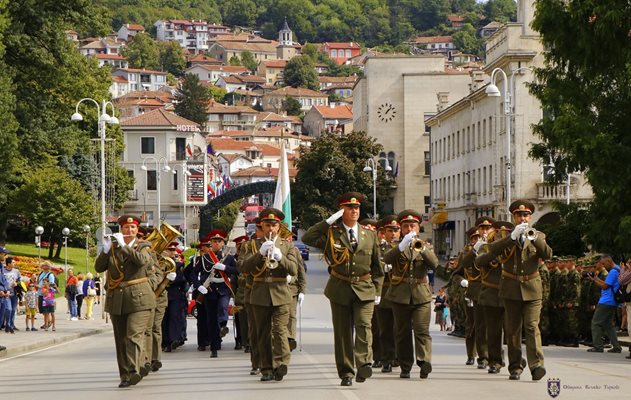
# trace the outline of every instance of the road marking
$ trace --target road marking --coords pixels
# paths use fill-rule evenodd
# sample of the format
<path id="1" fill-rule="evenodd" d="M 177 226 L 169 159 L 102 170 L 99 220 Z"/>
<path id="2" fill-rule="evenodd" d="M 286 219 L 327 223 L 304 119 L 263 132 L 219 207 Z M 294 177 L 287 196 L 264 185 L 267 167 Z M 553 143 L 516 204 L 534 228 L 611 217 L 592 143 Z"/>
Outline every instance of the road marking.
<path id="1" fill-rule="evenodd" d="M 45 347 L 40 349 L 34 350 L 30 352 L 18 354 L 14 356 L 9 357 L 0 359 L 0 363 L 15 359 L 24 357 L 41 352 L 49 350 L 75 342 L 81 340 L 89 338 L 87 337 L 79 337 L 75 339 Z"/>
<path id="2" fill-rule="evenodd" d="M 313 357 L 310 354 L 303 351 L 301 354 L 308 360 L 311 365 L 315 366 L 319 373 L 321 373 L 333 386 L 339 385 L 339 379 L 335 374 L 331 373 L 329 368 L 325 368 Z M 337 386 L 337 390 L 348 400 L 360 400 L 360 398 L 353 392 L 351 388 L 341 388 L 341 386 Z"/>

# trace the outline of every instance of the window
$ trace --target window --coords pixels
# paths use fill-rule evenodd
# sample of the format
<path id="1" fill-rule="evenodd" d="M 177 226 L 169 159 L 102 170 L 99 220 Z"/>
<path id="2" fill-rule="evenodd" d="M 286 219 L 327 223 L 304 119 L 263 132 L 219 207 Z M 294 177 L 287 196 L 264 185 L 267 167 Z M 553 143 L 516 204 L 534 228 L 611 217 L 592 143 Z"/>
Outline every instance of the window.
<path id="1" fill-rule="evenodd" d="M 424 163 L 425 171 L 424 175 L 429 176 L 431 171 L 431 157 L 430 152 L 424 152 Z"/>
<path id="2" fill-rule="evenodd" d="M 331 58 L 337 58 L 337 50 L 331 50 Z"/>
<path id="3" fill-rule="evenodd" d="M 157 190 L 157 174 L 155 170 L 149 170 L 147 171 L 146 172 L 146 180 L 147 190 Z"/>
<path id="4" fill-rule="evenodd" d="M 180 161 L 186 159 L 186 138 L 176 138 L 176 143 L 175 141 L 176 149 L 176 160 Z"/>
<path id="5" fill-rule="evenodd" d="M 173 190 L 176 191 L 178 190 L 178 174 L 177 170 L 173 169 Z"/>
<path id="6" fill-rule="evenodd" d="M 141 154 L 155 154 L 155 138 L 153 137 L 142 137 L 141 140 Z"/>
<path id="7" fill-rule="evenodd" d="M 132 178 L 133 180 L 134 176 L 134 171 L 132 170 L 127 170 L 127 173 L 128 177 Z"/>
<path id="8" fill-rule="evenodd" d="M 347 50 L 349 49 L 345 50 L 345 56 L 346 58 L 350 58 L 351 56 L 351 50 Z"/>

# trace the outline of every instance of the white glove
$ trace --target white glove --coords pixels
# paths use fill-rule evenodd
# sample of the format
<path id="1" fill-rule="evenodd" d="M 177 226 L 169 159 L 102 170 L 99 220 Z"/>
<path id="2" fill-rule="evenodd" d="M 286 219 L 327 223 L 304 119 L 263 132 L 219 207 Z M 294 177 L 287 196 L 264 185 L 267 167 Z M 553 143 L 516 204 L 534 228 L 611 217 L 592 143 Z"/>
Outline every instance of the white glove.
<path id="1" fill-rule="evenodd" d="M 105 237 L 103 237 L 102 243 L 103 251 L 105 254 L 109 253 L 110 249 L 111 249 L 112 245 L 111 237 L 107 236 Z"/>
<path id="2" fill-rule="evenodd" d="M 235 305 L 234 298 L 231 297 L 229 301 L 229 306 L 234 307 Z"/>
<path id="3" fill-rule="evenodd" d="M 274 242 L 270 240 L 268 240 L 262 244 L 259 250 L 259 253 L 263 256 L 267 256 L 267 254 L 270 248 L 271 248 L 274 246 Z"/>
<path id="4" fill-rule="evenodd" d="M 214 264 L 214 266 L 213 268 L 220 271 L 225 271 L 226 267 L 225 264 L 219 262 L 219 263 Z"/>
<path id="5" fill-rule="evenodd" d="M 303 302 L 305 297 L 304 293 L 299 293 L 298 296 L 298 304 L 301 305 L 302 305 Z"/>
<path id="6" fill-rule="evenodd" d="M 511 239 L 514 240 L 518 240 L 528 226 L 528 223 L 524 223 L 517 225 L 511 233 Z"/>
<path id="7" fill-rule="evenodd" d="M 121 232 L 117 232 L 112 235 L 116 240 L 120 248 L 127 246 L 126 245 L 123 234 Z"/>
<path id="8" fill-rule="evenodd" d="M 381 296 L 375 296 L 375 305 L 379 305 L 381 300 Z"/>
<path id="9" fill-rule="evenodd" d="M 174 281 L 176 277 L 176 272 L 170 272 L 166 274 L 166 279 L 170 281 Z"/>
<path id="10" fill-rule="evenodd" d="M 403 251 L 409 247 L 411 243 L 417 235 L 416 232 L 412 231 L 407 234 L 404 237 L 401 241 L 398 246 L 399 250 L 403 252 Z"/>
<path id="11" fill-rule="evenodd" d="M 384 267 L 384 272 L 387 273 L 391 271 L 392 271 L 392 265 L 390 264 L 385 264 Z"/>
<path id="12" fill-rule="evenodd" d="M 287 275 L 286 278 L 287 284 L 290 284 L 292 279 L 292 276 L 291 275 Z"/>
<path id="13" fill-rule="evenodd" d="M 330 225 L 331 225 L 336 221 L 343 215 L 344 211 L 344 210 L 342 207 L 341 209 L 337 211 L 337 212 L 326 219 L 326 222 Z"/>
<path id="14" fill-rule="evenodd" d="M 201 285 L 198 287 L 198 291 L 202 294 L 207 294 L 208 292 L 208 290 L 205 286 Z"/>
<path id="15" fill-rule="evenodd" d="M 461 287 L 466 288 L 468 288 L 469 284 L 468 280 L 464 279 L 460 282 Z"/>
<path id="16" fill-rule="evenodd" d="M 280 261 L 282 258 L 282 253 L 280 249 L 281 248 L 275 247 L 273 253 L 273 257 L 276 261 Z"/>
<path id="17" fill-rule="evenodd" d="M 479 250 L 486 242 L 483 240 L 478 240 L 473 247 L 475 253 L 477 254 Z"/>

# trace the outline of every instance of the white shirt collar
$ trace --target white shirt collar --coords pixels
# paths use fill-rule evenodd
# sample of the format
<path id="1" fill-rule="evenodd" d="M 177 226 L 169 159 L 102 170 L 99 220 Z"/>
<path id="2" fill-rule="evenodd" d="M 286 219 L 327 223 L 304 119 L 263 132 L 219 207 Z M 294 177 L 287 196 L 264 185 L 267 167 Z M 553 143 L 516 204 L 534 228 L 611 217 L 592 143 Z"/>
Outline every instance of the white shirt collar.
<path id="1" fill-rule="evenodd" d="M 350 240 L 349 230 L 352 229 L 356 239 L 358 239 L 358 230 L 359 224 L 356 223 L 353 227 L 350 227 L 343 223 L 347 236 Z"/>

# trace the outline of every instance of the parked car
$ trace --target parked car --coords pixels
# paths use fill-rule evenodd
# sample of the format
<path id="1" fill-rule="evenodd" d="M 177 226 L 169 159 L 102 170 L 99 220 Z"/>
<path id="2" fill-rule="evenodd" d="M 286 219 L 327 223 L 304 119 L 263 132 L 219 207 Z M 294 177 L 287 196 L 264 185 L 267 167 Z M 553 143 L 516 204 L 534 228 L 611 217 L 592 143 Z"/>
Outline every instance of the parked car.
<path id="1" fill-rule="evenodd" d="M 302 259 L 306 261 L 309 260 L 309 249 L 303 242 L 299 241 L 294 241 L 293 243 L 295 247 L 299 249 L 300 253 L 301 253 Z"/>
<path id="2" fill-rule="evenodd" d="M 187 315 L 190 316 L 197 318 L 198 314 L 197 304 L 195 299 L 191 299 L 188 304 L 187 311 Z"/>
<path id="3" fill-rule="evenodd" d="M 252 223 L 248 223 L 246 229 L 246 234 L 249 238 L 250 237 L 255 233 L 256 229 L 256 224 Z"/>

